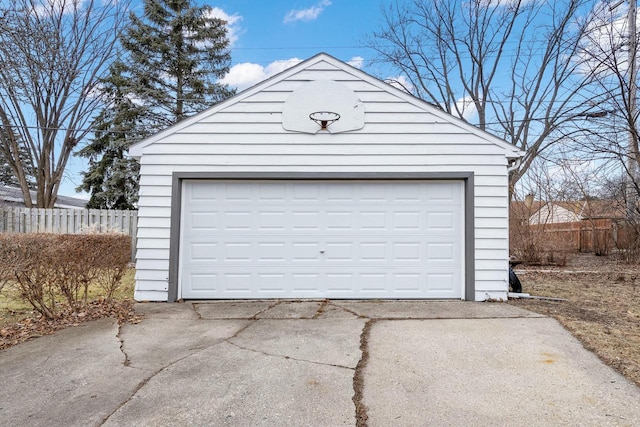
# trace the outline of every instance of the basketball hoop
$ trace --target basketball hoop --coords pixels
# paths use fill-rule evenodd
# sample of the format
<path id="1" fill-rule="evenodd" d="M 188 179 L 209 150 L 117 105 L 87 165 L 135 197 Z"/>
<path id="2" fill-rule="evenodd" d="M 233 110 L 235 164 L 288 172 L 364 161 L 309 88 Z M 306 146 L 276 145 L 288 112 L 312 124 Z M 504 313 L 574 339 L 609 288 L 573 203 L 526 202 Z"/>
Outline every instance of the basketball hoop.
<path id="1" fill-rule="evenodd" d="M 327 130 L 327 127 L 340 119 L 340 115 L 338 113 L 327 111 L 320 111 L 309 114 L 309 118 L 313 121 L 317 123 L 321 128 L 321 130 Z"/>

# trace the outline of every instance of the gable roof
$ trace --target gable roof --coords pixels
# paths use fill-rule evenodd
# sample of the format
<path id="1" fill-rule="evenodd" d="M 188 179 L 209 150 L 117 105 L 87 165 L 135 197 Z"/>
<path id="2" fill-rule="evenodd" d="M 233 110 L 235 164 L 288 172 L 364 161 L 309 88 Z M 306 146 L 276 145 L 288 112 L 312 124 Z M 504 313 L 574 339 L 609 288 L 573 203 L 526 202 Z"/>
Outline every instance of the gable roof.
<path id="1" fill-rule="evenodd" d="M 495 144 L 505 150 L 505 156 L 510 159 L 517 159 L 523 157 L 525 153 L 513 145 L 497 137 L 443 111 L 435 107 L 431 104 L 393 86 L 325 53 L 320 53 L 237 94 L 215 105 L 204 111 L 182 121 L 132 145 L 129 149 L 129 154 L 135 158 L 140 158 L 145 147 L 202 120 L 202 119 L 218 112 L 233 104 L 241 101 L 303 70 L 313 68 L 317 63 L 325 62 L 352 75 L 357 78 L 393 95 L 430 113 L 444 121 L 452 123 L 469 133 Z"/>
<path id="2" fill-rule="evenodd" d="M 547 217 L 558 209 L 562 209 L 575 217 L 577 221 L 583 220 L 606 219 L 622 219 L 626 218 L 626 211 L 624 206 L 614 200 L 595 200 L 545 201 L 533 200 L 529 202 L 523 201 L 512 201 L 510 207 L 511 219 L 528 222 L 535 217 Z"/>
<path id="3" fill-rule="evenodd" d="M 6 186 L 0 186 L 0 205 L 5 204 L 11 206 L 18 206 L 22 207 L 25 206 L 21 188 Z M 57 196 L 55 206 L 57 208 L 62 208 L 83 209 L 87 207 L 88 200 L 84 199 L 65 196 Z M 30 193 L 33 201 L 36 197 L 36 192 L 32 190 Z"/>

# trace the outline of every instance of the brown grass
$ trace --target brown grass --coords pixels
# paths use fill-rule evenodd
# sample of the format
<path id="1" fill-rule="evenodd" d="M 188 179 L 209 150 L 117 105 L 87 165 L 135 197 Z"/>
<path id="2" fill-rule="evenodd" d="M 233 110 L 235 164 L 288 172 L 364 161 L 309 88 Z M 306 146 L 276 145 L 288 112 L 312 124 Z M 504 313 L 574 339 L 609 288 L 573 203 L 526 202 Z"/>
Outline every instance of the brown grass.
<path id="1" fill-rule="evenodd" d="M 555 318 L 575 336 L 589 350 L 593 352 L 607 364 L 640 386 L 640 267 L 618 264 L 613 258 L 588 255 L 580 255 L 573 259 L 566 267 L 543 271 L 526 269 L 518 275 L 523 285 L 523 292 L 538 296 L 566 298 L 567 302 L 556 302 L 540 300 L 510 300 L 511 304 Z"/>

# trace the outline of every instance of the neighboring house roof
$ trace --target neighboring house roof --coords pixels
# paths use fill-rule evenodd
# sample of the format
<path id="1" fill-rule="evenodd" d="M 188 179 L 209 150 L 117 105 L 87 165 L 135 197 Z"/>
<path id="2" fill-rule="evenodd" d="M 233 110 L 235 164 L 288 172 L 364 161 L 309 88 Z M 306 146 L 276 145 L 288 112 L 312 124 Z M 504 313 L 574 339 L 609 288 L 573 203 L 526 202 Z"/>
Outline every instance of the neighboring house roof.
<path id="1" fill-rule="evenodd" d="M 579 212 L 580 210 L 580 206 L 574 202 L 549 202 L 545 203 L 529 217 L 529 224 L 536 224 L 563 223 L 573 222 L 577 222 L 581 220 Z"/>
<path id="2" fill-rule="evenodd" d="M 626 209 L 619 201 L 613 200 L 592 200 L 585 204 L 581 213 L 582 219 L 601 219 L 605 218 L 614 219 L 623 219 L 627 217 Z"/>
<path id="3" fill-rule="evenodd" d="M 538 211 L 545 203 L 541 201 L 527 200 L 529 201 L 512 201 L 510 204 L 510 219 L 513 221 L 518 221 L 522 223 L 527 223 L 534 212 Z"/>
<path id="4" fill-rule="evenodd" d="M 0 205 L 4 205 L 24 207 L 25 205 L 21 189 L 20 188 L 5 186 L 0 186 Z M 57 196 L 55 207 L 58 208 L 83 209 L 87 207 L 88 200 L 66 196 Z M 32 200 L 35 200 L 36 196 L 36 191 L 30 191 Z"/>
<path id="5" fill-rule="evenodd" d="M 574 222 L 592 219 L 620 219 L 625 218 L 626 213 L 623 207 L 615 201 L 609 200 L 580 200 L 578 201 L 551 201 L 547 202 L 543 201 L 517 201 L 511 203 L 511 216 L 512 220 L 517 219 L 525 223 L 536 224 Z"/>
<path id="6" fill-rule="evenodd" d="M 138 159 L 142 156 L 144 148 L 151 144 L 173 134 L 239 102 L 246 98 L 266 90 L 270 87 L 307 68 L 312 68 L 314 64 L 325 62 L 330 64 L 349 73 L 356 78 L 364 81 L 385 91 L 393 94 L 402 100 L 415 105 L 437 117 L 444 122 L 452 123 L 468 132 L 503 148 L 508 159 L 520 159 L 525 153 L 513 145 L 460 119 L 453 116 L 418 98 L 376 78 L 325 53 L 320 53 L 270 78 L 223 101 L 208 109 L 132 145 L 129 150 L 131 156 Z"/>

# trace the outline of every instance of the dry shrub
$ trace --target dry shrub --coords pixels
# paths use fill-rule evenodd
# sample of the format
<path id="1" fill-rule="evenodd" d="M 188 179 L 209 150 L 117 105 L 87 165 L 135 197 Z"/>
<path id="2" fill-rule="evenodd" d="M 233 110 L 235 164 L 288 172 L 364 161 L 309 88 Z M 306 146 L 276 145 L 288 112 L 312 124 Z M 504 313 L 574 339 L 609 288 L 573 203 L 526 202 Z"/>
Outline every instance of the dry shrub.
<path id="1" fill-rule="evenodd" d="M 94 245 L 92 249 L 92 253 L 93 257 L 92 264 L 94 271 L 94 281 L 102 290 L 106 299 L 110 300 L 120 284 L 131 256 L 131 238 L 125 234 L 117 233 L 109 233 L 107 234 L 91 235 L 85 236 L 94 240 Z M 100 238 L 95 239 L 96 235 Z"/>
<path id="2" fill-rule="evenodd" d="M 546 230 L 544 226 L 533 226 L 526 224 L 520 224 L 513 221 L 510 226 L 510 253 L 513 257 L 526 264 L 533 265 L 553 265 L 562 266 L 566 265 L 567 259 L 567 254 L 573 250 L 570 243 L 561 235 L 550 230 Z"/>
<path id="3" fill-rule="evenodd" d="M 105 297 L 110 298 L 117 287 L 123 274 L 130 256 L 130 240 L 128 236 L 121 234 L 66 235 L 55 234 L 1 234 L 0 239 L 0 264 L 4 265 L 5 275 L 16 283 L 22 297 L 37 311 L 47 318 L 55 318 L 58 313 L 59 300 L 63 301 L 74 311 L 79 312 L 87 303 L 89 285 L 95 281 L 105 292 Z"/>
<path id="4" fill-rule="evenodd" d="M 634 219 L 630 220 L 620 220 L 616 222 L 616 231 L 614 234 L 614 242 L 615 246 L 619 251 L 623 258 L 628 263 L 633 264 L 640 263 L 640 222 Z"/>

